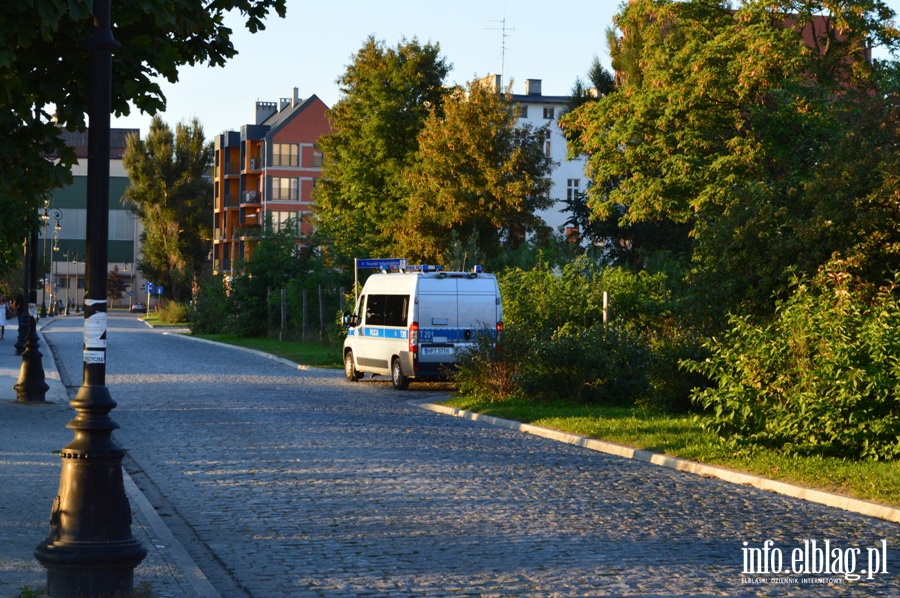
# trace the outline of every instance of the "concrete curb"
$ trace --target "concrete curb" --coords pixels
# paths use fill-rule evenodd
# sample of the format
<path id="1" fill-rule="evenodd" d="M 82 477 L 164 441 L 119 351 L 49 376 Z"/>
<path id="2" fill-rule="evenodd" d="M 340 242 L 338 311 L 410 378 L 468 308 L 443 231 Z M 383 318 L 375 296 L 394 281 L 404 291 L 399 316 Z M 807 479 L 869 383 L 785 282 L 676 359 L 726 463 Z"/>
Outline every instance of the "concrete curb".
<path id="1" fill-rule="evenodd" d="M 427 403 L 412 403 L 424 409 L 522 432 L 625 458 L 632 459 L 697 475 L 714 477 L 730 483 L 744 485 L 888 521 L 900 523 L 900 509 L 877 503 L 763 478 L 758 476 L 660 454 L 645 450 L 641 450 L 587 437 L 449 407 Z"/>
<path id="2" fill-rule="evenodd" d="M 123 467 L 123 477 L 126 494 L 133 508 L 138 509 L 146 520 L 148 525 L 162 545 L 155 545 L 156 550 L 165 549 L 169 552 L 167 557 L 181 571 L 193 590 L 199 598 L 222 598 L 219 593 L 208 580 L 203 572 L 172 533 L 150 502 L 136 485 Z"/>

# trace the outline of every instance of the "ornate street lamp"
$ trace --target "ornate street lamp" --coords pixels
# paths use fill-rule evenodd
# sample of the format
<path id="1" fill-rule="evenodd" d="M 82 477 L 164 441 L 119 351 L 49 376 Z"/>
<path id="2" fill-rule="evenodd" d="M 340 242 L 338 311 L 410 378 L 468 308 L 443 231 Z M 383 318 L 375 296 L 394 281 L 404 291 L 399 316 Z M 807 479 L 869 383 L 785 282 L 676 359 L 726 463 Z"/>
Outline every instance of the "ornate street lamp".
<path id="1" fill-rule="evenodd" d="M 19 336 L 22 341 L 22 351 L 16 353 L 23 355 L 19 378 L 14 386 L 18 402 L 26 403 L 43 402 L 49 387 L 46 382 L 39 345 L 35 318 L 37 295 L 34 283 L 37 269 L 37 228 L 33 228 L 26 239 L 23 262 L 24 268 L 23 290 L 24 294 L 19 316 Z"/>
<path id="2" fill-rule="evenodd" d="M 56 315 L 57 313 L 56 304 L 58 303 L 57 278 L 56 256 L 60 249 L 59 246 L 59 236 L 58 232 L 54 232 L 52 250 L 52 258 L 50 270 L 50 287 L 51 291 L 50 296 L 50 315 Z"/>
<path id="3" fill-rule="evenodd" d="M 122 466 L 124 451 L 110 435 L 119 427 L 108 415 L 116 405 L 105 384 L 107 317 L 106 279 L 109 208 L 109 155 L 111 99 L 112 53 L 118 46 L 110 28 L 110 0 L 93 0 L 94 35 L 87 45 L 91 54 L 89 116 L 86 251 L 86 292 L 84 318 L 83 384 L 71 404 L 78 415 L 67 426 L 74 430 L 74 440 L 61 450 L 62 468 L 58 493 L 51 511 L 50 534 L 35 550 L 35 556 L 47 569 L 47 593 L 55 598 L 96 598 L 131 593 L 133 589 L 133 571 L 146 555 L 146 550 L 131 533 L 131 510 L 125 493 Z"/>
<path id="4" fill-rule="evenodd" d="M 67 249 L 65 254 L 66 258 L 66 301 L 64 314 L 67 316 L 70 315 L 70 298 L 69 294 L 71 282 L 70 273 L 70 249 Z"/>
<path id="5" fill-rule="evenodd" d="M 40 262 L 42 286 L 41 305 L 41 316 L 45 312 L 47 303 L 46 290 L 46 283 L 44 276 L 47 270 L 44 266 L 45 261 L 49 262 L 47 257 L 48 253 L 47 244 L 49 236 L 48 228 L 50 219 L 49 209 L 50 200 L 48 197 L 44 202 L 42 214 L 40 216 L 43 226 L 43 249 Z M 36 284 L 37 279 L 33 278 L 33 284 Z M 37 251 L 36 245 L 33 251 Z"/>

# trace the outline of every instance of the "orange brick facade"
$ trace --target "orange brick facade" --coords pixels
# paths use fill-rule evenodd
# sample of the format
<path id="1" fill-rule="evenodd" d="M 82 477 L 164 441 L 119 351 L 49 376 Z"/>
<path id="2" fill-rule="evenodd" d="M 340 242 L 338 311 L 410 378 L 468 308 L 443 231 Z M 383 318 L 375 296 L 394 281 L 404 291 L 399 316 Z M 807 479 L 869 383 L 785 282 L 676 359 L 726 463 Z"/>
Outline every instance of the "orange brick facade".
<path id="1" fill-rule="evenodd" d="M 299 239 L 311 233 L 312 225 L 313 189 L 321 174 L 322 156 L 316 145 L 320 137 L 330 132 L 326 105 L 314 95 L 304 100 L 298 99 L 295 88 L 294 98 L 283 99 L 278 103 L 256 102 L 256 123 L 242 126 L 240 132 L 228 131 L 215 138 L 213 268 L 214 272 L 234 272 L 242 261 L 248 258 L 268 218 L 276 231 L 292 225 Z"/>

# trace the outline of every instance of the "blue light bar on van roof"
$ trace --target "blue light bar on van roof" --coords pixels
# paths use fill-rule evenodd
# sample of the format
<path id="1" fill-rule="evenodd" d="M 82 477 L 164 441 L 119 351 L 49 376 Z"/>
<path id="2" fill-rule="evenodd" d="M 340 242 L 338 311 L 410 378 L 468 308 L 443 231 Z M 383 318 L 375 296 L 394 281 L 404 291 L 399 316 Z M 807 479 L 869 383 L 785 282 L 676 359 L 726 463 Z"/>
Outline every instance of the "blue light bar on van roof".
<path id="1" fill-rule="evenodd" d="M 482 273 L 483 269 L 484 268 L 480 265 L 475 265 L 473 269 L 473 273 L 478 274 Z"/>
<path id="2" fill-rule="evenodd" d="M 407 266 L 404 270 L 408 272 L 416 272 L 416 271 L 425 273 L 432 272 L 442 272 L 444 267 L 437 265 L 432 265 L 424 264 L 422 265 L 413 265 Z"/>

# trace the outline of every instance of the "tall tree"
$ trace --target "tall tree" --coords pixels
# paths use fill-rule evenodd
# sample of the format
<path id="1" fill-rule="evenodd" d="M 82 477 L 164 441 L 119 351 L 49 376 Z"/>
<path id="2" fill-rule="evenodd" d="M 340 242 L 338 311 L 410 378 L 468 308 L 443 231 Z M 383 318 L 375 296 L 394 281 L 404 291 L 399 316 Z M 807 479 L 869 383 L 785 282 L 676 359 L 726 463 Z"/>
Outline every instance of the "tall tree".
<path id="1" fill-rule="evenodd" d="M 86 43 L 93 35 L 92 4 L 91 0 L 32 0 L 28 2 L 5 2 L 0 10 L 0 214 L 0 272 L 9 267 L 22 244 L 23 233 L 37 224 L 37 210 L 47 192 L 70 182 L 70 167 L 74 162 L 74 152 L 59 139 L 58 128 L 83 129 L 89 99 L 90 53 Z M 244 16 L 247 29 L 254 33 L 264 28 L 263 21 L 271 11 L 284 17 L 287 0 L 118 0 L 112 3 L 113 34 L 121 46 L 114 53 L 112 110 L 118 115 L 126 115 L 133 107 L 151 113 L 164 109 L 165 100 L 158 82 L 160 77 L 170 82 L 178 81 L 178 71 L 183 65 L 201 63 L 219 67 L 238 52 L 231 42 L 232 30 L 223 23 L 225 15 L 235 9 Z"/>
<path id="2" fill-rule="evenodd" d="M 553 162 L 542 149 L 547 129 L 518 125 L 518 115 L 510 98 L 483 84 L 476 83 L 451 91 L 445 100 L 442 112 L 433 111 L 419 137 L 419 150 L 414 161 L 403 173 L 409 193 L 407 215 L 396 229 L 395 244 L 410 258 L 439 261 L 449 250 L 453 231 L 463 239 L 475 235 L 481 252 L 490 260 L 507 249 L 514 249 L 525 240 L 526 233 L 535 231 L 544 222 L 534 213 L 539 209 L 549 207 L 549 177 Z"/>
<path id="3" fill-rule="evenodd" d="M 888 24 L 893 13 L 881 1 L 826 0 L 806 3 L 748 0 L 735 12 L 722 2 L 638 0 L 625 6 L 615 19 L 623 36 L 614 53 L 614 64 L 627 65 L 616 92 L 597 102 L 588 103 L 563 118 L 562 125 L 577 142 L 574 150 L 588 154 L 587 174 L 595 183 L 588 191 L 588 204 L 597 218 L 619 215 L 620 224 L 669 221 L 690 227 L 696 288 L 708 309 L 770 309 L 772 295 L 786 287 L 789 267 L 811 274 L 836 251 L 848 252 L 857 244 L 860 233 L 871 234 L 879 227 L 872 215 L 877 203 L 869 199 L 886 181 L 885 165 L 896 150 L 896 130 L 883 124 L 890 119 L 890 107 L 883 94 L 876 93 L 875 65 L 862 58 L 865 39 L 897 48 L 897 31 Z M 816 24 L 815 44 L 801 36 Z"/>
<path id="4" fill-rule="evenodd" d="M 170 289 L 170 298 L 181 301 L 190 300 L 193 280 L 201 274 L 208 254 L 208 240 L 211 236 L 210 211 L 212 188 L 206 176 L 213 160 L 213 145 L 205 140 L 202 125 L 195 119 L 189 124 L 179 123 L 174 132 L 157 116 L 152 119 L 146 142 L 135 135 L 128 138 L 123 163 L 131 181 L 123 199 L 133 204 L 144 228 L 142 236 L 142 257 L 138 265 L 145 278 Z"/>
<path id="5" fill-rule="evenodd" d="M 415 39 L 402 41 L 393 49 L 370 36 L 339 80 L 342 97 L 328 114 L 333 132 L 319 141 L 325 158 L 322 177 L 316 187 L 316 216 L 318 229 L 338 256 L 385 256 L 393 251 L 392 241 L 394 228 L 405 218 L 407 205 L 402 175 L 416 156 L 419 134 L 429 113 L 440 110 L 443 100 L 443 81 L 450 69 L 437 44 L 421 44 Z"/>

